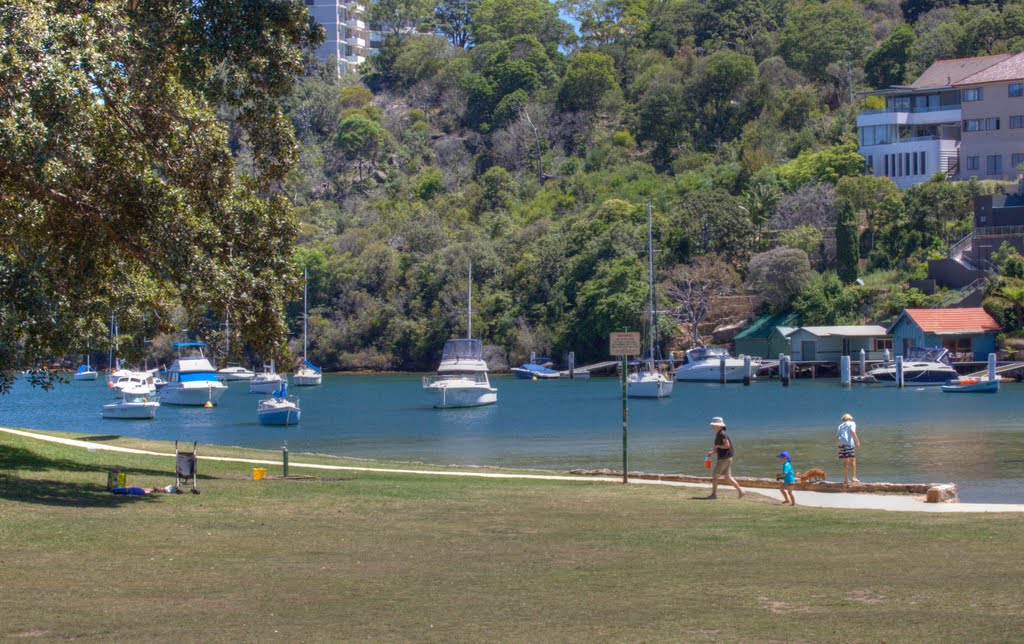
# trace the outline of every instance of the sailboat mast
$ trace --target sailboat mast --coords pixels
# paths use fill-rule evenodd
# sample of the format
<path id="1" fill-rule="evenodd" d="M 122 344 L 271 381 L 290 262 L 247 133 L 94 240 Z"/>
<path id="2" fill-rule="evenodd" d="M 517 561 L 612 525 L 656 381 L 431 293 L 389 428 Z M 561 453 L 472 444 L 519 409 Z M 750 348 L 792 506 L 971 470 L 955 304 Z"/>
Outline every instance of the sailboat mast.
<path id="1" fill-rule="evenodd" d="M 304 269 L 304 298 L 303 321 L 303 339 L 304 337 L 303 349 L 304 363 L 307 359 L 307 311 L 308 289 L 308 269 Z"/>
<path id="2" fill-rule="evenodd" d="M 652 225 L 652 214 L 651 203 L 649 199 L 648 204 L 648 244 L 649 266 L 649 280 L 650 314 L 649 353 L 650 370 L 654 371 L 654 355 L 655 341 L 654 339 L 657 327 L 657 323 L 655 306 L 654 283 L 653 242 Z"/>
<path id="3" fill-rule="evenodd" d="M 467 339 L 472 339 L 472 261 L 469 262 L 468 279 L 468 308 L 467 331 Z"/>

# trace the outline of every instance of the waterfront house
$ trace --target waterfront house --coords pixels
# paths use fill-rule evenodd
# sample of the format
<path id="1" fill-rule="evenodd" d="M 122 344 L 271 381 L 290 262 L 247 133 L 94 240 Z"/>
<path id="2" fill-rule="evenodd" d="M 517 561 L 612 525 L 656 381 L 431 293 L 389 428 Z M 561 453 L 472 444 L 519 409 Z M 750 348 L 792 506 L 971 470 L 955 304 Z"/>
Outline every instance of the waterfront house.
<path id="1" fill-rule="evenodd" d="M 734 354 L 765 358 L 777 357 L 781 353 L 789 353 L 789 343 L 786 335 L 796 329 L 795 325 L 798 317 L 796 313 L 789 312 L 759 317 L 734 337 Z"/>
<path id="2" fill-rule="evenodd" d="M 888 328 L 898 351 L 903 355 L 910 347 L 942 347 L 948 349 L 954 361 L 982 361 L 987 359 L 988 354 L 995 351 L 995 337 L 1001 329 L 994 319 L 980 307 L 940 309 L 905 309 Z"/>
<path id="3" fill-rule="evenodd" d="M 841 356 L 848 355 L 856 359 L 861 349 L 865 350 L 867 359 L 872 360 L 882 360 L 885 349 L 892 347 L 892 339 L 885 327 L 877 325 L 852 325 L 848 326 L 808 326 L 800 327 L 788 334 L 791 350 L 791 356 L 794 361 L 819 361 L 838 362 Z"/>
<path id="4" fill-rule="evenodd" d="M 962 134 L 961 138 L 959 179 L 974 177 L 981 179 L 1016 180 L 1020 174 L 1016 167 L 1024 162 L 1024 51 L 953 82 L 953 86 L 960 91 Z"/>

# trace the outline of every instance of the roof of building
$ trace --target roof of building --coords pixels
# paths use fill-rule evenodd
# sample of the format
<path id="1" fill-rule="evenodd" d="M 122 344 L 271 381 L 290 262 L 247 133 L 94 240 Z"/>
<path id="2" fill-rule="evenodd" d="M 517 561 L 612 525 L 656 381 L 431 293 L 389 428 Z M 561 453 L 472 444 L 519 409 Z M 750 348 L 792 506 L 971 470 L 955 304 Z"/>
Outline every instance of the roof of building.
<path id="1" fill-rule="evenodd" d="M 914 81 L 910 87 L 914 88 L 937 87 L 946 87 L 956 84 L 961 80 L 985 70 L 1006 60 L 1012 54 L 997 54 L 988 56 L 942 60 L 937 60 Z"/>
<path id="2" fill-rule="evenodd" d="M 1002 82 L 1024 79 L 1024 51 L 1015 55 L 1008 55 L 1006 59 L 978 71 L 958 81 L 952 83 L 957 86 Z"/>
<path id="3" fill-rule="evenodd" d="M 791 335 L 799 331 L 805 331 L 818 337 L 836 336 L 845 337 L 861 337 L 884 336 L 888 333 L 886 328 L 878 325 L 848 325 L 846 326 L 808 326 L 800 327 L 786 335 Z"/>
<path id="4" fill-rule="evenodd" d="M 788 325 L 794 323 L 797 318 L 797 314 L 792 312 L 761 316 L 735 336 L 734 340 L 747 339 L 761 339 L 768 338 L 772 333 L 776 327 Z"/>
<path id="5" fill-rule="evenodd" d="M 894 328 L 899 321 L 905 317 L 909 317 L 921 330 L 927 333 L 943 334 L 966 333 L 977 333 L 1002 330 L 999 325 L 982 307 L 967 307 L 963 308 L 933 309 L 905 309 L 889 328 Z"/>

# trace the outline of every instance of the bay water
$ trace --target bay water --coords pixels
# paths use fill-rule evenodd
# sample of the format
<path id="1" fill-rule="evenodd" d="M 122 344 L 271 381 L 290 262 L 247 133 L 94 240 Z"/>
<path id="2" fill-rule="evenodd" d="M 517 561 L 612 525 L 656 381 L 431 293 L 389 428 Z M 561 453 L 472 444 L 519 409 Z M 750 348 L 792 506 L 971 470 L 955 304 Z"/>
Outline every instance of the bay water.
<path id="1" fill-rule="evenodd" d="M 234 382 L 215 409 L 162 405 L 155 420 L 136 421 L 101 419 L 101 406 L 114 398 L 103 380 L 70 383 L 46 392 L 21 379 L 0 402 L 0 426 L 70 431 L 96 436 L 119 435 L 279 450 L 286 440 L 290 451 L 438 464 L 480 465 L 565 471 L 576 468 L 622 468 L 622 389 L 618 379 L 531 381 L 502 376 L 491 377 L 499 392 L 499 403 L 485 408 L 434 410 L 423 395 L 419 375 L 325 375 L 321 387 L 290 389 L 302 405 L 302 423 L 288 428 L 261 426 L 256 419 L 257 395 L 248 394 L 248 383 Z M 852 413 L 859 427 L 858 478 L 864 481 L 957 483 L 964 502 L 1024 503 L 1024 383 L 1007 383 L 998 394 L 946 394 L 936 387 L 899 389 L 877 385 L 840 386 L 836 379 L 797 380 L 785 388 L 776 379 L 744 385 L 676 383 L 672 397 L 660 400 L 629 399 L 628 464 L 631 471 L 704 474 L 702 459 L 714 440 L 709 418 L 723 416 L 736 447 L 735 474 L 771 478 L 779 467 L 774 456 L 783 449 L 791 453 L 796 471 L 821 466 L 832 480 L 842 480 L 842 465 L 836 456 L 835 429 L 843 413 Z"/>

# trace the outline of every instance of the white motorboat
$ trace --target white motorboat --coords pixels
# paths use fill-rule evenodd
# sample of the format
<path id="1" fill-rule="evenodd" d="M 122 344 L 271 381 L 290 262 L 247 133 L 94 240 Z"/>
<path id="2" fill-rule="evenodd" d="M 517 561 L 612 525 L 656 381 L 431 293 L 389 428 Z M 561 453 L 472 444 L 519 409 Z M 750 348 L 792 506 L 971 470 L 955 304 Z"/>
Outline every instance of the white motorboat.
<path id="1" fill-rule="evenodd" d="M 307 314 L 308 288 L 308 272 L 304 270 L 304 288 L 303 331 L 303 364 L 295 373 L 292 378 L 292 381 L 295 386 L 321 386 L 322 378 L 321 370 L 308 361 L 307 350 L 308 321 Z"/>
<path id="2" fill-rule="evenodd" d="M 281 384 L 283 380 L 282 376 L 276 373 L 274 361 L 271 361 L 270 365 L 265 367 L 263 372 L 256 374 L 254 378 L 249 381 L 249 393 L 271 394 L 275 391 L 281 388 Z"/>
<path id="3" fill-rule="evenodd" d="M 436 376 L 423 377 L 423 387 L 432 405 L 436 408 L 459 408 L 489 405 L 497 403 L 497 389 L 490 386 L 487 364 L 482 355 L 482 342 L 478 339 L 472 339 L 472 264 L 469 268 L 469 295 L 467 333 L 467 339 L 450 339 L 445 343 L 441 360 Z"/>
<path id="4" fill-rule="evenodd" d="M 251 381 L 257 375 L 252 371 L 243 367 L 237 363 L 229 363 L 226 367 L 222 368 L 217 371 L 217 378 L 225 382 L 246 381 Z"/>
<path id="5" fill-rule="evenodd" d="M 684 362 L 675 372 L 675 380 L 680 381 L 703 382 L 721 382 L 723 361 L 724 360 L 725 382 L 742 382 L 744 377 L 744 361 L 742 357 L 733 357 L 725 348 L 699 347 L 686 351 Z M 751 379 L 756 378 L 756 369 L 751 368 Z"/>
<path id="6" fill-rule="evenodd" d="M 152 371 L 136 371 L 122 370 L 112 375 L 110 386 L 118 397 L 122 392 L 130 389 L 135 390 L 145 390 L 149 396 L 156 393 L 156 384 L 154 375 Z"/>
<path id="7" fill-rule="evenodd" d="M 647 361 L 635 372 L 627 375 L 626 380 L 628 396 L 640 398 L 664 398 L 672 394 L 674 384 L 671 375 L 660 372 L 656 364 L 657 346 L 655 339 L 657 332 L 657 316 L 654 278 L 652 216 L 651 206 L 649 201 L 648 206 L 648 250 L 649 298 L 648 338 L 649 342 Z"/>
<path id="8" fill-rule="evenodd" d="M 940 347 L 925 348 L 921 347 L 911 347 L 903 358 L 902 364 L 904 385 L 911 386 L 939 386 L 947 384 L 951 380 L 959 380 L 959 373 L 952 367 L 948 350 Z M 886 366 L 876 368 L 869 371 L 868 375 L 878 382 L 893 385 L 897 382 L 897 368 L 894 363 Z"/>
<path id="9" fill-rule="evenodd" d="M 297 401 L 287 400 L 287 384 L 283 383 L 281 389 L 274 392 L 271 398 L 259 401 L 257 409 L 257 420 L 264 425 L 295 425 L 301 420 L 301 410 Z"/>
<path id="10" fill-rule="evenodd" d="M 213 366 L 203 354 L 204 342 L 182 342 L 172 345 L 178 352 L 178 357 L 174 362 L 168 372 L 168 381 L 161 392 L 161 400 L 166 404 L 195 406 L 216 405 L 227 389 L 227 385 L 218 380 Z"/>
<path id="11" fill-rule="evenodd" d="M 151 419 L 155 417 L 156 412 L 160 404 L 146 388 L 127 388 L 121 391 L 122 398 L 117 402 L 104 405 L 102 411 L 102 417 L 114 419 Z"/>

